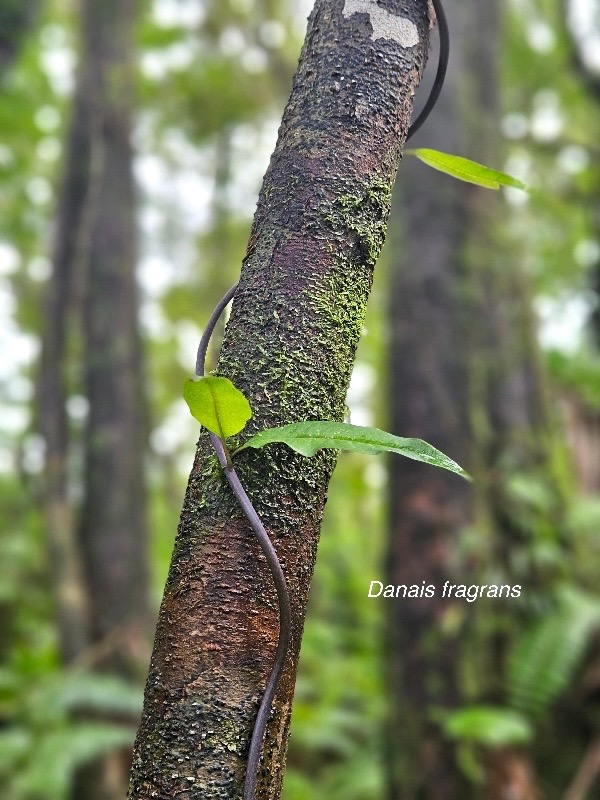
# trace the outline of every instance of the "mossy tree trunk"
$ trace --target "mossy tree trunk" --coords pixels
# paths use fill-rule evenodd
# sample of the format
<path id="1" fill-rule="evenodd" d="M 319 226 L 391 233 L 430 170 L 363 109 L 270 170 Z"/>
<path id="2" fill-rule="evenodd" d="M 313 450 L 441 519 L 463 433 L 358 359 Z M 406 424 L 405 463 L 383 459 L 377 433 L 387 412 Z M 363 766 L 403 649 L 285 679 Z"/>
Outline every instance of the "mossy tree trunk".
<path id="1" fill-rule="evenodd" d="M 388 0 L 385 4 L 352 0 L 317 0 L 309 21 L 307 37 L 272 159 L 263 183 L 248 250 L 217 368 L 247 394 L 255 413 L 248 432 L 303 419 L 343 419 L 345 397 L 370 287 L 374 264 L 384 238 L 392 185 L 411 110 L 413 93 L 425 61 L 430 23 L 427 1 Z M 205 435 L 200 436 L 160 614 L 131 779 L 130 799 L 174 796 L 206 800 L 241 797 L 249 739 L 277 643 L 278 615 L 275 591 L 263 556 L 221 473 Z M 293 691 L 304 615 L 328 484 L 336 456 L 327 450 L 308 460 L 279 445 L 257 452 L 246 451 L 235 458 L 238 471 L 276 547 L 289 584 L 293 616 L 292 646 L 266 734 L 257 797 L 272 800 L 280 796 Z"/>

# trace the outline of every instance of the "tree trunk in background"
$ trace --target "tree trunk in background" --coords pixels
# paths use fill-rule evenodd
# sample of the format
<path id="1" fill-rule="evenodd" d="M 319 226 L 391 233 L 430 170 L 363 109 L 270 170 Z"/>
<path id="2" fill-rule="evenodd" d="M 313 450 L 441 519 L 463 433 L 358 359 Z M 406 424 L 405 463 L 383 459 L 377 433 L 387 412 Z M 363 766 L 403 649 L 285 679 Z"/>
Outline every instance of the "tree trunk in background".
<path id="1" fill-rule="evenodd" d="M 55 580 L 63 656 L 67 663 L 81 656 L 90 644 L 96 645 L 94 664 L 130 677 L 139 674 L 139 663 L 146 657 L 149 628 L 144 480 L 145 424 L 140 338 L 137 321 L 135 219 L 130 138 L 133 74 L 132 57 L 135 6 L 133 0 L 112 0 L 100 3 L 85 0 L 81 12 L 81 60 L 66 153 L 65 173 L 59 207 L 53 272 L 48 291 L 41 371 L 41 426 L 46 442 L 46 503 L 52 571 Z M 69 487 L 68 462 L 71 451 L 65 407 L 68 390 L 66 376 L 70 355 L 66 350 L 66 334 L 75 295 L 80 303 L 82 294 L 84 331 L 82 353 L 85 393 L 89 406 L 85 434 L 82 519 L 78 520 Z M 73 796 L 79 800 L 108 800 L 124 796 L 130 757 L 117 754 L 78 771 Z"/>
<path id="2" fill-rule="evenodd" d="M 82 269 L 86 249 L 84 220 L 90 185 L 90 169 L 93 116 L 90 100 L 92 84 L 88 65 L 84 59 L 80 65 L 65 150 L 65 164 L 58 207 L 52 259 L 53 268 L 45 299 L 40 376 L 40 429 L 45 441 L 45 482 L 44 497 L 50 570 L 52 575 L 62 656 L 66 664 L 70 662 L 88 645 L 86 593 L 83 581 L 76 529 L 76 516 L 73 507 L 68 470 L 69 445 L 68 424 L 66 413 L 68 358 L 66 346 L 68 328 L 75 324 L 74 300 L 77 275 Z"/>
<path id="3" fill-rule="evenodd" d="M 584 731 L 587 742 L 579 763 L 561 800 L 583 800 L 598 793 L 600 784 L 600 738 L 597 713 L 600 694 L 600 642 L 596 636 L 577 696 L 576 720 Z M 590 404 L 584 396 L 568 389 L 563 397 L 567 432 L 575 470 L 577 486 L 583 495 L 589 496 L 600 493 L 600 409 Z M 587 90 L 590 99 L 597 107 L 600 101 L 600 72 L 585 61 L 581 36 L 569 25 L 571 0 L 563 0 L 562 6 L 564 25 L 574 71 Z M 600 351 L 600 258 L 590 268 L 590 288 L 596 299 L 596 305 L 591 314 L 588 327 L 592 348 L 597 358 Z M 600 232 L 600 186 L 597 181 L 588 199 L 591 232 Z M 563 720 L 558 720 L 557 726 L 561 733 L 564 729 Z"/>
<path id="4" fill-rule="evenodd" d="M 596 408 L 590 407 L 585 399 L 572 393 L 568 393 L 565 398 L 567 422 L 578 485 L 584 493 L 592 493 L 600 491 L 600 411 Z M 580 32 L 576 32 L 570 23 L 572 0 L 562 0 L 561 7 L 565 32 L 569 48 L 573 70 L 587 91 L 591 101 L 600 106 L 600 72 L 587 62 L 584 55 L 584 42 L 579 40 Z M 593 346 L 600 354 L 600 259 L 590 267 L 590 289 L 597 301 L 590 318 L 589 329 Z M 597 187 L 596 194 L 588 199 L 588 206 L 592 230 L 600 231 L 600 187 Z"/>
<path id="5" fill-rule="evenodd" d="M 38 13 L 39 0 L 0 0 L 0 79 L 17 58 L 21 48 L 23 38 L 33 26 Z"/>
<path id="6" fill-rule="evenodd" d="M 452 750 L 428 717 L 428 709 L 435 704 L 452 708 L 457 703 L 456 644 L 451 635 L 444 635 L 444 619 L 454 603 L 439 596 L 445 580 L 453 578 L 452 554 L 458 532 L 470 519 L 472 502 L 468 485 L 453 475 L 409 460 L 390 458 L 390 536 L 386 561 L 386 582 L 396 585 L 433 584 L 436 588 L 435 599 L 390 600 L 386 610 L 388 623 L 387 652 L 391 707 L 386 738 L 389 800 L 453 800 L 464 797 Z M 397 435 L 424 438 L 464 466 L 473 461 L 469 434 L 467 364 L 460 316 L 465 273 L 462 255 L 469 224 L 465 186 L 407 158 L 401 199 L 395 198 L 390 225 L 392 284 L 390 299 L 390 430 Z M 472 15 L 476 1 L 446 4 L 451 36 L 451 60 L 443 93 L 424 130 L 415 140 L 451 153 L 464 152 L 464 123 L 456 104 L 464 87 L 464 48 L 467 38 L 466 20 Z"/>
<path id="7" fill-rule="evenodd" d="M 248 432 L 301 419 L 343 419 L 345 397 L 376 258 L 383 240 L 392 184 L 414 92 L 424 60 L 429 19 L 427 1 L 364 5 L 364 12 L 341 0 L 317 0 L 309 21 L 307 37 L 275 151 L 261 190 L 249 248 L 221 352 L 219 372 L 231 378 L 248 396 L 255 413 Z M 278 638 L 278 612 L 272 580 L 258 546 L 225 481 L 206 436 L 202 434 L 191 476 L 162 605 L 129 790 L 131 800 L 183 796 L 192 800 L 240 797 L 246 766 L 248 743 Z M 325 450 L 309 461 L 281 445 L 254 452 L 245 451 L 235 458 L 242 480 L 277 549 L 290 587 L 293 626 L 291 650 L 267 730 L 257 792 L 259 800 L 274 800 L 280 796 L 296 667 L 306 603 L 328 482 L 336 457 Z"/>
<path id="8" fill-rule="evenodd" d="M 147 632 L 148 616 L 145 498 L 144 483 L 145 425 L 142 358 L 137 312 L 135 205 L 130 137 L 133 96 L 133 30 L 136 0 L 106 0 L 101 4 L 87 0 L 84 7 L 86 41 L 94 82 L 95 137 L 93 143 L 94 186 L 90 212 L 90 235 L 84 305 L 84 379 L 89 408 L 85 437 L 86 455 L 86 483 L 81 522 L 81 542 L 91 601 L 92 640 L 97 641 L 120 632 L 106 665 L 127 672 Z"/>
<path id="9" fill-rule="evenodd" d="M 396 261 L 402 260 L 392 279 L 390 376 L 391 430 L 398 435 L 423 437 L 476 474 L 479 496 L 452 475 L 403 459 L 390 460 L 391 526 L 386 568 L 388 584 L 435 585 L 435 598 L 388 600 L 388 676 L 393 702 L 387 738 L 388 797 L 392 800 L 464 800 L 468 795 L 451 747 L 429 715 L 433 707 L 453 708 L 461 703 L 460 669 L 463 638 L 459 632 L 472 605 L 441 597 L 444 582 L 475 584 L 478 564 L 461 565 L 457 548 L 459 532 L 478 515 L 485 521 L 501 521 L 505 494 L 492 478 L 496 466 L 512 458 L 514 469 L 528 465 L 532 458 L 532 427 L 545 425 L 540 408 L 534 344 L 527 300 L 515 272 L 504 262 L 500 271 L 492 230 L 498 216 L 498 196 L 454 181 L 414 161 L 406 167 L 409 176 L 396 212 L 406 220 L 402 234 L 394 234 Z M 452 53 L 446 88 L 427 126 L 414 142 L 488 163 L 498 164 L 497 44 L 499 40 L 498 3 L 464 0 L 447 4 Z M 483 654 L 482 666 L 489 671 L 489 689 L 500 666 L 488 640 L 489 652 Z M 498 752 L 494 762 L 495 800 L 509 796 L 498 775 L 507 774 L 497 762 L 503 756 Z M 525 792 L 514 796 L 520 800 L 534 796 L 531 779 Z"/>

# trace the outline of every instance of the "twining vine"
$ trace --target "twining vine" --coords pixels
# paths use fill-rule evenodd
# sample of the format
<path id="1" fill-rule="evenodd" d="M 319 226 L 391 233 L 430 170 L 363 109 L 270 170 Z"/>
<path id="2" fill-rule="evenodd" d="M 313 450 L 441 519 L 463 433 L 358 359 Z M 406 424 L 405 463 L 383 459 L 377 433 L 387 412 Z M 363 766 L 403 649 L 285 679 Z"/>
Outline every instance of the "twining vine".
<path id="1" fill-rule="evenodd" d="M 232 459 L 241 449 L 262 447 L 275 442 L 283 443 L 306 456 L 314 455 L 319 449 L 332 448 L 368 453 L 393 452 L 449 470 L 469 478 L 462 468 L 442 453 L 421 440 L 401 438 L 380 430 L 329 421 L 313 421 L 296 423 L 262 431 L 251 438 L 231 454 L 225 440 L 243 430 L 252 413 L 247 399 L 227 378 L 213 376 L 205 377 L 205 363 L 208 346 L 218 320 L 239 287 L 237 282 L 223 297 L 212 312 L 198 347 L 196 363 L 196 381 L 188 380 L 184 387 L 184 396 L 192 414 L 209 432 L 210 440 L 226 478 L 263 551 L 276 588 L 279 610 L 279 637 L 273 664 L 257 714 L 250 743 L 242 800 L 254 800 L 263 740 L 273 701 L 284 666 L 290 642 L 292 621 L 290 600 L 286 580 L 275 549 L 234 468 Z M 463 158 L 427 149 L 405 151 L 435 168 L 462 180 L 495 189 L 505 186 L 527 189 L 522 183 L 510 176 Z M 407 141 L 419 130 L 432 111 L 440 95 L 448 66 L 450 44 L 448 26 L 441 0 L 432 0 L 437 19 L 440 46 L 436 75 L 428 99 L 419 115 L 408 129 Z"/>

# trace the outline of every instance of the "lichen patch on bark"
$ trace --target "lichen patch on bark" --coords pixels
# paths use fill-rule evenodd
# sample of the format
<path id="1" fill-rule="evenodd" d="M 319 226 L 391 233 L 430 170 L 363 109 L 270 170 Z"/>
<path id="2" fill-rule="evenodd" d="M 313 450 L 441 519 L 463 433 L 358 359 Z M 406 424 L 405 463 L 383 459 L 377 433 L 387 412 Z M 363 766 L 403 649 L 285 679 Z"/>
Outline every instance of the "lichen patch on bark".
<path id="1" fill-rule="evenodd" d="M 367 14 L 372 27 L 371 39 L 375 41 L 379 39 L 390 39 L 395 41 L 403 47 L 409 48 L 419 44 L 419 35 L 417 27 L 411 20 L 394 14 L 379 6 L 375 0 L 345 0 L 343 11 L 344 17 L 349 17 L 355 14 Z"/>

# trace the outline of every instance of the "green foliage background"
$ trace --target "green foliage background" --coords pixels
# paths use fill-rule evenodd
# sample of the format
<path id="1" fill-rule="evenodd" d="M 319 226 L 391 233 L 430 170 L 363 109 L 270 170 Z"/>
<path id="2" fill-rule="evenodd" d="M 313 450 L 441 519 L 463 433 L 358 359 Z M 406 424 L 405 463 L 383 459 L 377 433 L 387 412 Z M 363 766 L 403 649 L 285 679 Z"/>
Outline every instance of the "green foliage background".
<path id="1" fill-rule="evenodd" d="M 135 140 L 139 186 L 140 276 L 150 410 L 148 457 L 154 602 L 160 599 L 198 431 L 180 396 L 182 382 L 192 374 L 199 333 L 215 302 L 236 279 L 245 249 L 254 202 L 298 56 L 307 8 L 285 0 L 155 0 L 145 3 L 139 29 L 139 66 Z M 43 454 L 35 411 L 42 300 L 49 271 L 53 213 L 75 62 L 77 7 L 69 0 L 40 1 L 36 14 L 15 18 L 13 0 L 0 0 L 0 18 L 20 24 L 16 59 L 0 65 L 0 794 L 7 800 L 66 800 L 75 767 L 97 754 L 132 742 L 143 687 L 91 672 L 92 656 L 66 669 L 60 664 L 40 501 Z M 509 224 L 497 232 L 534 284 L 534 306 L 546 322 L 541 329 L 560 439 L 569 444 L 564 402 L 573 398 L 600 419 L 598 335 L 590 324 L 598 301 L 593 279 L 600 260 L 599 104 L 573 68 L 559 0 L 507 2 L 507 23 L 502 41 L 505 151 L 496 164 L 538 190 L 524 199 L 506 191 Z M 586 738 L 598 733 L 598 707 L 592 703 L 582 716 L 580 737 L 560 743 L 560 711 L 580 702 L 586 686 L 599 691 L 589 674 L 599 657 L 600 496 L 579 489 L 572 451 L 563 446 L 557 450 L 554 465 L 567 501 L 566 550 L 549 522 L 552 501 L 543 476 L 514 474 L 508 484 L 508 511 L 525 537 L 516 552 L 515 573 L 534 562 L 540 573 L 539 594 L 526 598 L 518 624 L 510 613 L 494 614 L 484 605 L 467 631 L 463 672 L 465 707 L 438 722 L 460 749 L 465 772 L 475 786 L 486 747 L 529 741 L 548 797 L 559 797 L 584 755 Z M 371 800 L 384 797 L 383 725 L 386 709 L 382 652 L 384 636 L 382 602 L 367 599 L 368 583 L 384 574 L 386 463 L 350 453 L 341 459 L 331 487 L 304 638 L 294 712 L 284 799 Z M 386 257 L 379 266 L 349 403 L 352 421 L 385 427 Z M 514 641 L 495 706 L 484 706 L 486 658 L 481 651 L 499 628 Z M 74 335 L 69 422 L 77 443 L 85 415 Z M 486 531 L 476 525 L 461 536 L 461 553 L 467 564 L 487 550 Z M 74 447 L 71 480 L 75 502 L 81 482 L 82 455 Z M 595 438 L 593 459 L 600 461 L 600 437 Z"/>

